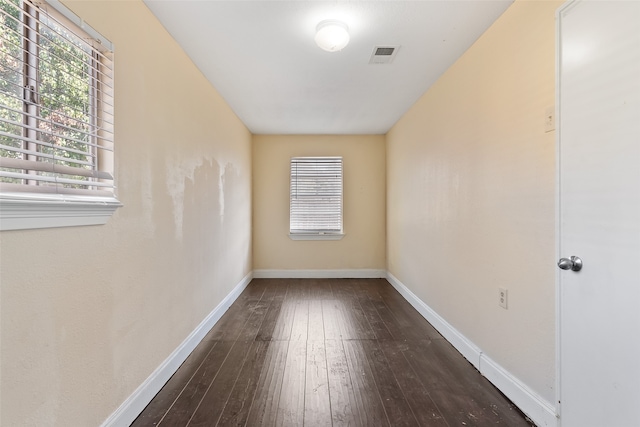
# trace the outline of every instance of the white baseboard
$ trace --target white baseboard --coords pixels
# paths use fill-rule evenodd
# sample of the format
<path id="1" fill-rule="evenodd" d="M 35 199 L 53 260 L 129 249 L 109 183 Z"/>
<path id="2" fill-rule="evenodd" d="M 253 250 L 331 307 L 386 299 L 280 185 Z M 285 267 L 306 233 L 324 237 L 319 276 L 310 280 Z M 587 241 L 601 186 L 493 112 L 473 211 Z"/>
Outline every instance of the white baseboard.
<path id="1" fill-rule="evenodd" d="M 394 288 L 448 341 L 471 363 L 527 416 L 539 427 L 557 427 L 558 421 L 554 406 L 536 393 L 482 352 L 482 350 L 445 320 L 430 307 L 421 300 L 392 274 L 387 271 L 387 279 Z"/>
<path id="2" fill-rule="evenodd" d="M 525 414 L 540 427 L 558 427 L 559 421 L 554 406 L 536 393 L 486 355 L 481 353 L 480 372 L 491 382 L 521 410 Z"/>
<path id="3" fill-rule="evenodd" d="M 286 270 L 265 269 L 261 270 L 254 270 L 254 277 L 257 278 L 386 278 L 386 270 L 366 269 L 348 269 L 326 270 Z"/>
<path id="4" fill-rule="evenodd" d="M 253 278 L 253 273 L 251 272 L 243 278 L 225 298 L 189 335 L 135 391 L 102 423 L 101 427 L 123 427 L 128 426 L 133 422 L 176 371 L 185 360 L 243 291 Z"/>
<path id="5" fill-rule="evenodd" d="M 481 349 L 474 344 L 421 300 L 392 274 L 387 271 L 387 279 L 398 292 L 447 340 L 475 367 L 479 370 Z"/>

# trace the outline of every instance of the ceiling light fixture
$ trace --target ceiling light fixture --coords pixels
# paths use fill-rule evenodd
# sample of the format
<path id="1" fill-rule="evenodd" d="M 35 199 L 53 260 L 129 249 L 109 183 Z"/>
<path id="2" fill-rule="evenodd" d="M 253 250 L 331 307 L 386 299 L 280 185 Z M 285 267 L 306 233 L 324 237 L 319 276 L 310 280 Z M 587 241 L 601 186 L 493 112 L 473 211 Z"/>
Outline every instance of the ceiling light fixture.
<path id="1" fill-rule="evenodd" d="M 339 51 L 347 45 L 350 39 L 347 25 L 341 21 L 333 20 L 324 20 L 317 25 L 316 30 L 315 42 L 320 48 L 326 51 L 331 52 Z"/>

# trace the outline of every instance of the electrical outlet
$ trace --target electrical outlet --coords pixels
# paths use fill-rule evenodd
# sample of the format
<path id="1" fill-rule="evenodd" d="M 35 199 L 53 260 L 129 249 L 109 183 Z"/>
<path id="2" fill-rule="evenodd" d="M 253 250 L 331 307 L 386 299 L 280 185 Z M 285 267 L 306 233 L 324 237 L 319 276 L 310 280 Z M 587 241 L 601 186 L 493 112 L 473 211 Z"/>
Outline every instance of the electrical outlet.
<path id="1" fill-rule="evenodd" d="M 507 309 L 508 295 L 508 290 L 504 288 L 499 288 L 499 306 L 505 309 Z"/>

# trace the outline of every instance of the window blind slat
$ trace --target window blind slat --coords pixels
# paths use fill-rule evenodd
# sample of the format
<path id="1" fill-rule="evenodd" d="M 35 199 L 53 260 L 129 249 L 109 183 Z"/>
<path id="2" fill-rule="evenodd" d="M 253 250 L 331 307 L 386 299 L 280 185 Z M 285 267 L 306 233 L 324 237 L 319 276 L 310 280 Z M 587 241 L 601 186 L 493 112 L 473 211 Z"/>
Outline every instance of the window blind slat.
<path id="1" fill-rule="evenodd" d="M 112 180 L 113 178 L 109 173 L 101 171 L 66 166 L 48 162 L 35 162 L 21 159 L 4 157 L 0 157 L 0 168 L 20 170 L 30 170 L 46 172 L 88 177 L 99 179 Z"/>
<path id="2" fill-rule="evenodd" d="M 92 189 L 65 187 L 57 185 L 31 185 L 27 186 L 3 182 L 0 182 L 0 193 L 7 192 L 34 193 L 59 194 L 65 194 L 89 196 L 108 197 L 113 197 L 113 191 L 110 189 Z"/>
<path id="3" fill-rule="evenodd" d="M 34 174 L 30 174 L 11 172 L 0 170 L 0 177 L 7 178 L 26 180 L 59 184 L 66 184 L 91 187 L 95 186 L 112 188 L 113 186 L 110 182 L 90 181 L 82 180 L 78 179 L 64 178 L 59 174 L 53 176 Z"/>
<path id="4" fill-rule="evenodd" d="M 30 130 L 34 132 L 37 132 L 50 138 L 56 138 L 62 141 L 55 144 L 39 139 L 23 137 L 22 134 L 0 131 L 0 136 L 12 139 L 29 142 L 51 148 L 73 152 L 80 154 L 89 153 L 91 152 L 89 147 L 99 148 L 108 151 L 113 151 L 113 150 L 102 145 L 67 137 L 64 135 L 47 132 L 42 131 L 35 127 L 29 126 L 23 126 L 15 122 L 13 122 L 0 118 L 0 123 L 6 123 L 8 128 L 13 127 L 15 131 L 23 131 Z M 88 151 L 73 149 L 61 144 L 60 142 L 69 143 L 73 143 L 77 145 L 87 147 Z M 0 125 L 0 130 L 4 127 Z"/>
<path id="5" fill-rule="evenodd" d="M 57 136 L 77 142 L 95 146 L 101 146 L 84 141 L 67 137 L 61 133 L 54 133 L 45 129 L 39 128 L 22 123 L 0 116 L 0 122 L 3 122 L 13 126 L 18 126 L 26 130 L 32 130 L 48 134 L 53 136 Z M 81 129 L 74 128 L 55 122 L 57 128 L 65 129 L 91 137 L 98 137 L 99 133 L 109 134 L 113 134 L 112 130 L 105 129 L 97 125 L 93 127 L 91 131 L 84 131 Z M 24 117 L 48 123 L 52 121 L 42 119 L 40 116 L 21 111 L 0 104 L 0 108 Z M 105 135 L 100 135 L 99 138 L 108 142 L 112 142 L 112 138 Z M 103 125 L 109 123 L 103 121 Z"/>
<path id="6" fill-rule="evenodd" d="M 32 138 L 23 137 L 5 133 L 0 131 L 0 136 L 4 136 L 17 140 L 31 143 L 51 150 L 56 150 L 76 154 L 83 156 L 92 156 L 91 151 L 83 151 L 75 149 L 61 145 L 53 144 Z M 31 151 L 29 154 L 39 155 L 40 151 Z"/>
<path id="7" fill-rule="evenodd" d="M 1 157 L 10 158 L 18 158 L 22 155 L 28 155 L 36 158 L 39 160 L 25 160 L 35 163 L 43 161 L 56 161 L 60 162 L 71 163 L 94 167 L 94 162 L 85 161 L 77 159 L 63 157 L 50 153 L 46 153 L 41 151 L 37 151 L 8 146 L 0 144 L 0 149 L 8 152 Z M 13 154 L 15 157 L 11 157 L 7 154 Z"/>

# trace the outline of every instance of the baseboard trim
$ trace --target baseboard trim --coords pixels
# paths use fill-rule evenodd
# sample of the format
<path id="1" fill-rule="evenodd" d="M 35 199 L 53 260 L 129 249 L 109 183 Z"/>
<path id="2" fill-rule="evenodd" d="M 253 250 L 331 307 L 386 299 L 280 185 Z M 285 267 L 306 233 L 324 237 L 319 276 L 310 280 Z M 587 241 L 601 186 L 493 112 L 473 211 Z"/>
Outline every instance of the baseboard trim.
<path id="1" fill-rule="evenodd" d="M 490 358 L 484 354 L 480 354 L 480 372 L 484 376 L 492 383 L 538 426 L 543 427 L 556 427 L 560 424 L 554 406 L 536 393 Z"/>
<path id="2" fill-rule="evenodd" d="M 101 427 L 121 427 L 128 426 L 133 422 L 176 371 L 184 361 L 243 291 L 253 278 L 253 273 L 249 272 L 218 305 L 161 364 L 102 424 Z"/>
<path id="3" fill-rule="evenodd" d="M 474 344 L 456 329 L 446 321 L 425 303 L 421 300 L 392 274 L 388 272 L 387 279 L 394 288 L 448 341 L 475 367 L 479 370 L 480 366 L 480 361 L 481 349 Z"/>
<path id="4" fill-rule="evenodd" d="M 368 269 L 353 269 L 319 270 L 287 270 L 264 269 L 260 270 L 254 270 L 254 278 L 386 278 L 386 270 Z"/>
<path id="5" fill-rule="evenodd" d="M 536 393 L 497 363 L 483 353 L 481 349 L 440 316 L 430 307 L 420 299 L 391 273 L 387 272 L 387 280 L 418 312 L 474 366 L 507 397 L 527 416 L 538 426 L 545 427 L 557 427 L 558 420 L 554 406 Z"/>

